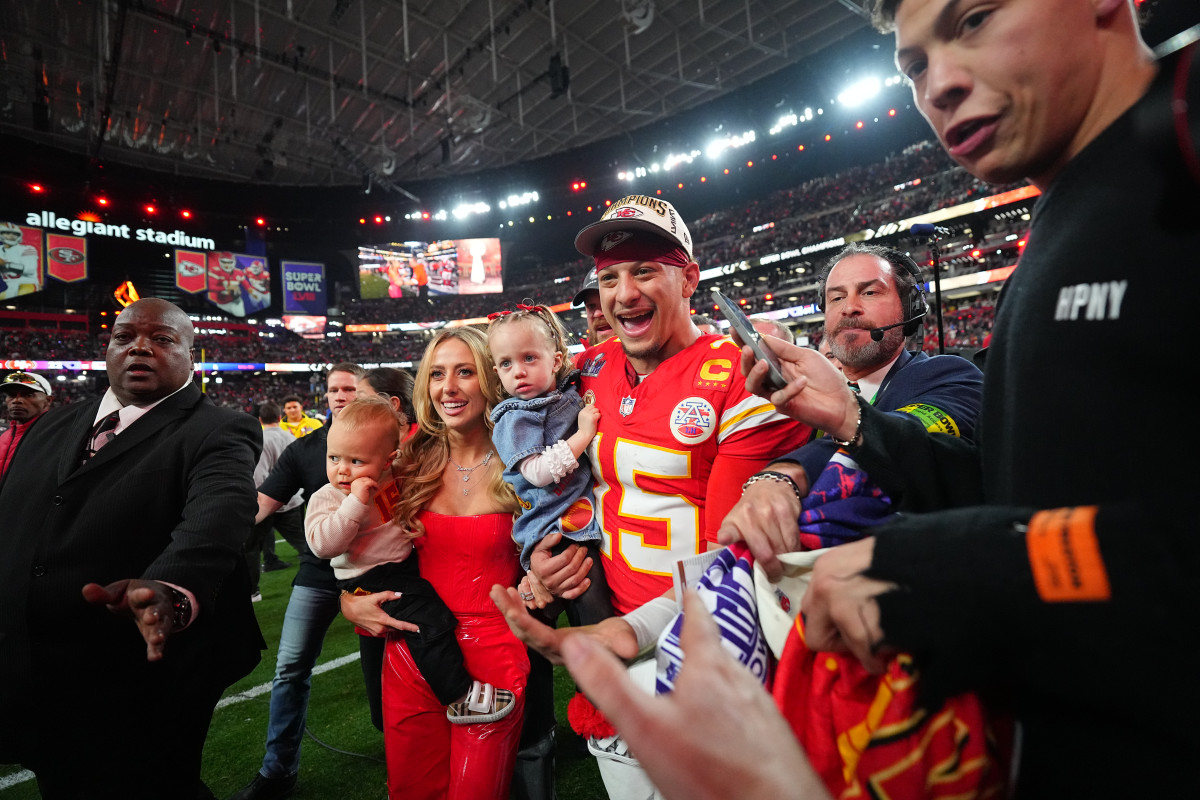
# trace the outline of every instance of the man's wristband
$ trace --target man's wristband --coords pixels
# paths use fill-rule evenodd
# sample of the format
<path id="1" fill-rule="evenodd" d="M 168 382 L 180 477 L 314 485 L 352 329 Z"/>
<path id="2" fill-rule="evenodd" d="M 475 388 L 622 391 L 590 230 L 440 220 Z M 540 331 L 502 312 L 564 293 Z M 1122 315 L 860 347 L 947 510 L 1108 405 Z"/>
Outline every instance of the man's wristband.
<path id="1" fill-rule="evenodd" d="M 747 488 L 753 484 L 762 481 L 768 481 L 784 483 L 790 487 L 798 502 L 803 504 L 803 496 L 796 481 L 790 476 L 781 472 L 768 470 L 761 471 L 753 475 L 743 484 L 742 491 L 744 495 Z"/>
<path id="2" fill-rule="evenodd" d="M 843 441 L 838 439 L 830 433 L 830 437 L 834 443 L 841 447 L 857 447 L 861 442 L 862 435 L 863 413 L 861 401 L 859 396 L 855 395 L 854 397 L 858 411 L 858 416 L 854 432 L 850 439 Z"/>

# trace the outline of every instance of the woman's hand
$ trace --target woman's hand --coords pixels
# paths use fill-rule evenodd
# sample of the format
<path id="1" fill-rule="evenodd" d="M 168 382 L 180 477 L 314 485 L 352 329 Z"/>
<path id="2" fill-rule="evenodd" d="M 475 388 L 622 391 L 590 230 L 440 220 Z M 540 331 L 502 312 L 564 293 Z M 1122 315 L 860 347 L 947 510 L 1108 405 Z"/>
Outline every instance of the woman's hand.
<path id="1" fill-rule="evenodd" d="M 412 623 L 396 619 L 387 614 L 381 607 L 383 603 L 400 598 L 401 592 L 385 592 L 357 595 L 344 591 L 341 596 L 341 610 L 344 617 L 360 628 L 376 636 L 383 636 L 392 630 L 404 632 L 419 632 L 419 627 Z"/>
<path id="2" fill-rule="evenodd" d="M 543 609 L 554 602 L 554 596 L 540 581 L 531 570 L 523 578 L 518 587 L 519 594 L 527 608 Z"/>

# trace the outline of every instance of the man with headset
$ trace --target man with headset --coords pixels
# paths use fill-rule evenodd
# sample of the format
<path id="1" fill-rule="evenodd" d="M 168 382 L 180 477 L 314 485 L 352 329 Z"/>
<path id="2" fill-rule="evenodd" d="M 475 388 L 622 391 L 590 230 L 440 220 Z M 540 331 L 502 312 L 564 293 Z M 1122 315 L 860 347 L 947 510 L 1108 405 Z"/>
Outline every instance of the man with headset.
<path id="1" fill-rule="evenodd" d="M 982 373 L 969 362 L 956 356 L 932 356 L 905 350 L 905 341 L 918 331 L 929 309 L 919 284 L 921 272 L 912 259 L 899 251 L 878 246 L 852 243 L 831 257 L 818 277 L 818 292 L 825 315 L 825 339 L 842 365 L 844 377 L 864 400 L 881 409 L 906 418 L 930 431 L 971 438 L 982 392 Z M 759 562 L 775 578 L 781 570 L 775 553 L 800 549 L 797 522 L 801 501 L 838 448 L 836 441 L 825 436 L 774 462 L 747 484 L 743 496 L 726 517 L 718 534 L 725 541 L 746 539 Z M 905 498 L 893 498 L 902 510 L 905 506 Z"/>

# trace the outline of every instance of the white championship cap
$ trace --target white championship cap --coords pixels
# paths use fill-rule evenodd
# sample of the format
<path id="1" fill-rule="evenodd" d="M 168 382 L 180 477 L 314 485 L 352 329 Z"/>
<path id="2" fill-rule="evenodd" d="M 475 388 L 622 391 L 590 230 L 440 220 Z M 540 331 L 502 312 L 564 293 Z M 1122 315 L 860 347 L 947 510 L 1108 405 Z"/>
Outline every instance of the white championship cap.
<path id="1" fill-rule="evenodd" d="M 659 198 L 640 195 L 632 195 L 621 199 L 606 210 L 600 220 L 582 229 L 574 240 L 577 250 L 585 256 L 594 256 L 599 252 L 607 250 L 628 238 L 631 233 L 640 231 L 655 234 L 677 244 L 685 251 L 689 261 L 694 261 L 692 242 L 689 230 L 672 204 Z"/>

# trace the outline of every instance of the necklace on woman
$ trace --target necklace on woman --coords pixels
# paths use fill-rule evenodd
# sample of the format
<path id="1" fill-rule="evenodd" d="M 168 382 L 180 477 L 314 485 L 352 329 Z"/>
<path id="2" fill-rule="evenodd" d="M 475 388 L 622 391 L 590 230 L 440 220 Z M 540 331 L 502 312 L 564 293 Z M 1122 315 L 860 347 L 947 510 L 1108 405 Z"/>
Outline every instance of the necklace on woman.
<path id="1" fill-rule="evenodd" d="M 451 457 L 447 455 L 448 459 L 458 473 L 463 474 L 462 481 L 468 484 L 475 470 L 488 465 L 493 455 L 493 451 L 489 450 L 478 464 L 470 467 L 465 467 L 459 464 Z M 469 485 L 463 487 L 463 496 L 468 495 L 471 488 Z"/>

